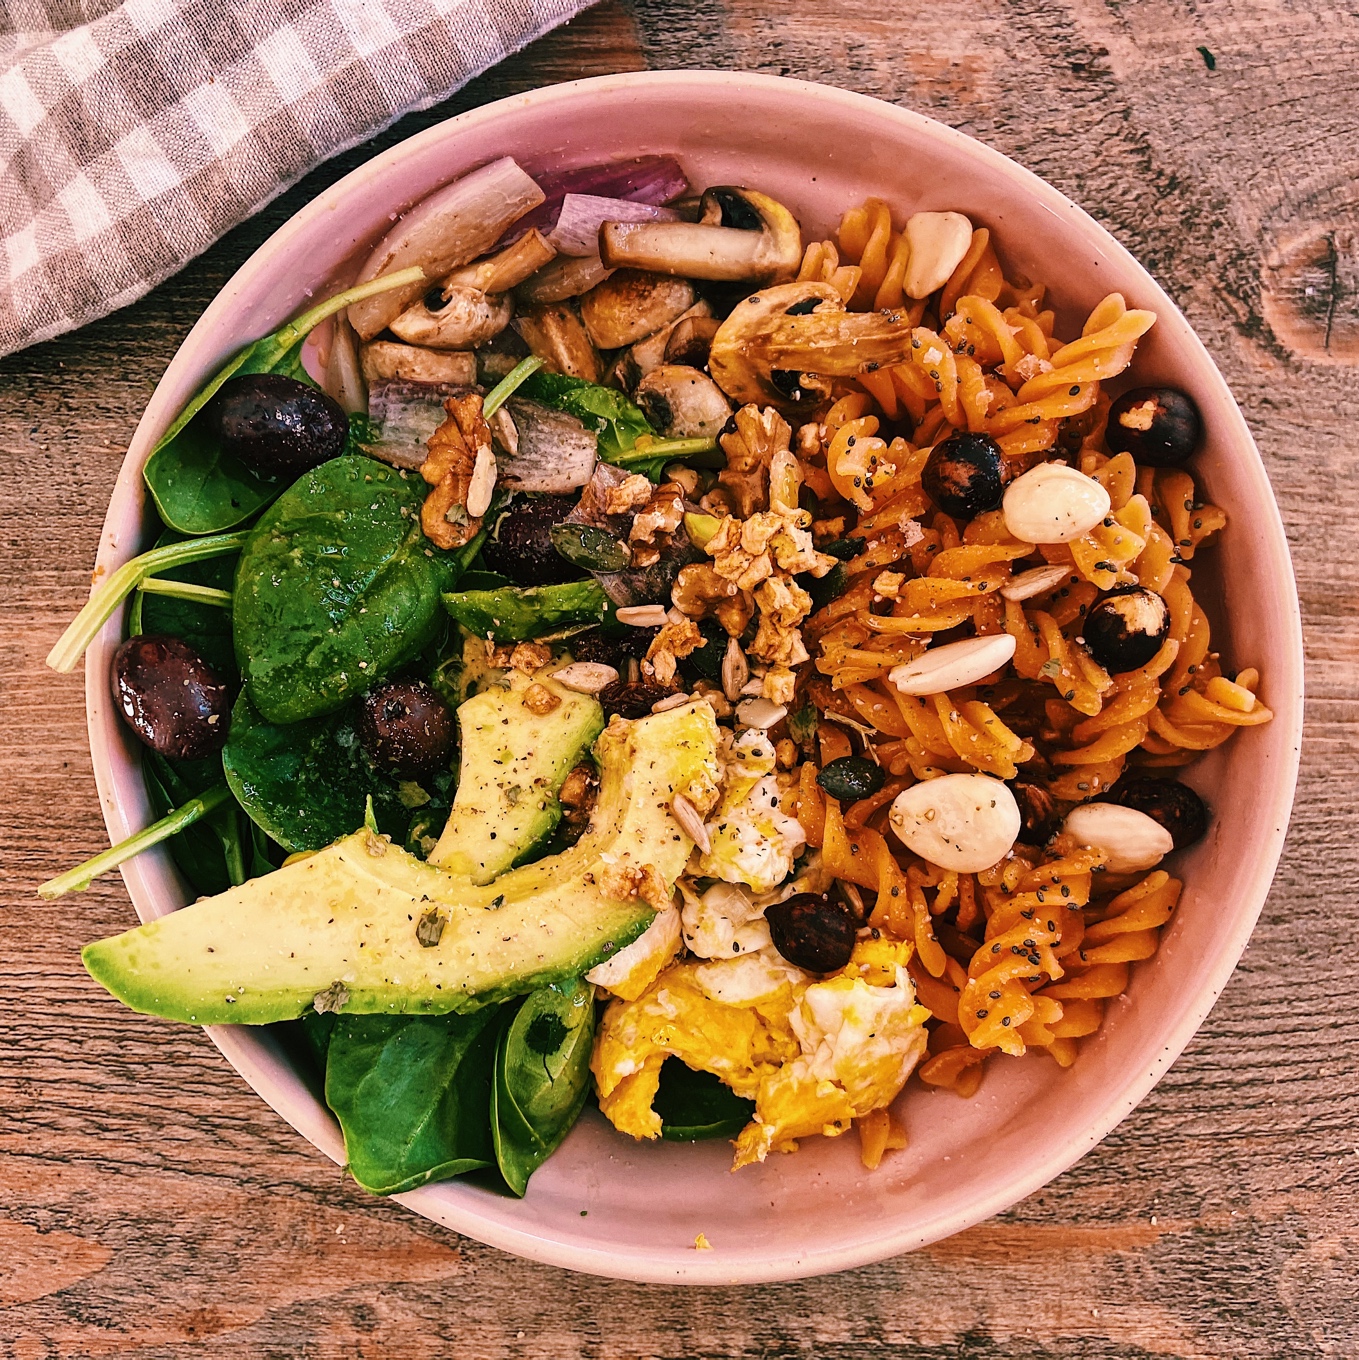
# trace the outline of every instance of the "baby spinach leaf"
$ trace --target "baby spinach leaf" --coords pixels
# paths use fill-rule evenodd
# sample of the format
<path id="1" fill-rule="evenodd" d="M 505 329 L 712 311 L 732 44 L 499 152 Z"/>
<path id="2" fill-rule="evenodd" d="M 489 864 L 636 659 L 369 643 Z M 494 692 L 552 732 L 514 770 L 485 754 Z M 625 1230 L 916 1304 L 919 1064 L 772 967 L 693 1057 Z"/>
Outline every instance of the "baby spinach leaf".
<path id="1" fill-rule="evenodd" d="M 303 475 L 262 517 L 243 548 L 236 577 L 233 614 L 235 648 L 245 685 L 257 709 L 273 723 L 293 723 L 338 709 L 353 695 L 367 690 L 420 653 L 436 637 L 442 616 L 438 598 L 457 581 L 460 559 L 432 547 L 420 528 L 419 514 L 426 487 L 420 479 L 361 456 L 341 456 Z"/>
<path id="2" fill-rule="evenodd" d="M 186 534 L 201 535 L 227 529 L 251 517 L 277 496 L 285 484 L 259 476 L 221 449 L 199 414 L 224 383 L 237 374 L 278 373 L 306 382 L 312 382 L 300 361 L 305 336 L 320 322 L 358 300 L 422 278 L 419 268 L 395 273 L 341 293 L 312 308 L 276 332 L 255 341 L 233 355 L 189 401 L 155 447 L 143 471 L 144 481 L 165 524 Z"/>
<path id="3" fill-rule="evenodd" d="M 376 1194 L 398 1193 L 426 1183 L 491 1165 L 495 1157 L 489 1122 L 497 1011 L 491 1006 L 468 1014 L 436 1016 L 341 1015 L 332 1031 L 326 1054 L 326 1102 L 341 1122 L 350 1172 L 362 1187 Z"/>
<path id="4" fill-rule="evenodd" d="M 372 767 L 364 754 L 348 713 L 332 714 L 284 726 L 267 722 L 244 691 L 233 708 L 231 729 L 221 757 L 227 783 L 251 819 L 287 851 L 318 850 L 363 825 L 367 797 L 373 796 L 379 828 L 403 844 L 410 818 L 397 785 Z"/>
<path id="5" fill-rule="evenodd" d="M 662 1120 L 662 1138 L 674 1141 L 695 1141 L 708 1138 L 735 1137 L 754 1115 L 755 1103 L 737 1095 L 714 1074 L 691 1069 L 679 1059 L 667 1058 L 661 1069 L 660 1085 L 652 1107 Z"/>
<path id="6" fill-rule="evenodd" d="M 443 594 L 444 608 L 469 632 L 479 637 L 491 636 L 498 642 L 522 641 L 567 625 L 596 622 L 603 618 L 609 602 L 601 586 L 593 579 L 567 583 L 523 588 L 509 586 L 486 590 L 469 590 Z"/>
<path id="7" fill-rule="evenodd" d="M 579 978 L 531 992 L 502 1031 L 497 1047 L 492 1105 L 492 1126 L 497 1163 L 508 1186 L 522 1197 L 531 1175 L 565 1138 L 583 1107 L 590 1088 L 590 1058 L 594 1029 L 594 986 Z"/>
<path id="8" fill-rule="evenodd" d="M 196 419 L 171 440 L 157 447 L 148 460 L 142 475 L 163 522 L 184 534 L 196 536 L 213 533 L 236 526 L 256 514 L 279 494 L 285 484 L 276 477 L 263 478 L 220 447 L 205 419 Z M 243 367 L 244 372 L 260 371 Z"/>
<path id="9" fill-rule="evenodd" d="M 573 415 L 598 435 L 599 457 L 608 462 L 616 462 L 633 448 L 639 437 L 655 433 L 642 411 L 621 392 L 566 375 L 540 370 L 527 378 L 519 387 L 519 395 Z"/>

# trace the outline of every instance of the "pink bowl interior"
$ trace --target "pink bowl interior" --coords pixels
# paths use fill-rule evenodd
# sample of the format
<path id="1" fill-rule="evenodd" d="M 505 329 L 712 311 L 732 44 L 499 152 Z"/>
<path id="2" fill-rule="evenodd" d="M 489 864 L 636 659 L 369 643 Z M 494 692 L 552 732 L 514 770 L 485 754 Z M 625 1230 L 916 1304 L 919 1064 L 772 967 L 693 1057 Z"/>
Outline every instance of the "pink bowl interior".
<path id="1" fill-rule="evenodd" d="M 97 562 L 110 570 L 144 546 L 141 468 L 155 439 L 205 376 L 236 348 L 287 320 L 388 226 L 392 215 L 449 179 L 496 156 L 512 154 L 530 169 L 666 150 L 679 156 L 694 184 L 751 183 L 791 205 L 809 237 L 830 231 L 845 208 L 873 192 L 890 202 L 898 219 L 917 209 L 957 209 L 992 229 L 1007 271 L 1049 281 L 1062 334 L 1075 334 L 1088 308 L 1112 289 L 1160 316 L 1135 361 L 1138 381 L 1165 380 L 1192 393 L 1210 432 L 1196 472 L 1233 519 L 1211 570 L 1225 594 L 1213 614 L 1234 624 L 1216 642 L 1234 666 L 1259 665 L 1274 723 L 1244 732 L 1189 772 L 1216 812 L 1210 837 L 1176 862 L 1188 886 L 1156 958 L 1137 967 L 1128 996 L 1111 1005 L 1104 1027 L 1066 1072 L 1042 1056 L 992 1062 L 974 1100 L 912 1086 L 898 1104 L 912 1142 L 870 1175 L 859 1165 L 857 1137 L 808 1140 L 800 1153 L 730 1175 L 728 1144 L 635 1146 L 588 1113 L 519 1202 L 455 1181 L 401 1196 L 408 1208 L 475 1238 L 532 1259 L 619 1278 L 713 1283 L 760 1282 L 833 1271 L 881 1259 L 955 1233 L 1006 1208 L 1074 1163 L 1137 1104 L 1186 1044 L 1226 983 L 1261 909 L 1279 856 L 1297 772 L 1302 690 L 1300 622 L 1285 537 L 1261 461 L 1224 381 L 1177 309 L 1130 255 L 1065 197 L 993 151 L 934 121 L 855 94 L 773 77 L 688 72 L 635 74 L 578 82 L 508 99 L 428 130 L 355 171 L 299 213 L 248 261 L 198 322 L 164 376 L 136 433 L 111 504 Z M 87 706 L 97 785 L 113 840 L 151 820 L 136 753 L 110 706 L 105 678 L 121 621 L 113 620 L 87 656 Z M 338 1129 L 266 1032 L 221 1026 L 209 1032 L 230 1062 L 277 1112 L 337 1162 L 344 1159 Z M 140 918 L 148 920 L 183 905 L 187 894 L 165 854 L 158 852 L 135 859 L 123 873 Z M 696 1233 L 706 1233 L 713 1251 L 693 1250 Z"/>

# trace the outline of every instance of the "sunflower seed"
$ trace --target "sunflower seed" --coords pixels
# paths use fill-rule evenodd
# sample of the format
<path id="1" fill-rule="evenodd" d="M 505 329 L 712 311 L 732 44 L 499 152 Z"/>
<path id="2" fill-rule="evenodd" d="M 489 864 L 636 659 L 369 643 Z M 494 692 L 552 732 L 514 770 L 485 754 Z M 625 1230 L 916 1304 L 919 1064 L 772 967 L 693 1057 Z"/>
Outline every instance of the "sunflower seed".
<path id="1" fill-rule="evenodd" d="M 467 492 L 466 509 L 470 518 L 481 518 L 489 508 L 498 473 L 495 455 L 488 443 L 478 446 L 474 467 Z"/>
<path id="2" fill-rule="evenodd" d="M 711 852 L 711 843 L 708 832 L 702 818 L 693 804 L 683 794 L 676 794 L 672 800 L 671 811 L 676 821 L 704 855 Z"/>
<path id="3" fill-rule="evenodd" d="M 736 702 L 749 679 L 749 665 L 736 637 L 729 637 L 721 668 L 721 680 L 723 692 L 729 701 Z"/>
<path id="4" fill-rule="evenodd" d="M 564 687 L 578 693 L 594 695 L 619 679 L 619 672 L 613 667 L 599 662 L 575 662 L 553 673 L 552 678 Z"/>

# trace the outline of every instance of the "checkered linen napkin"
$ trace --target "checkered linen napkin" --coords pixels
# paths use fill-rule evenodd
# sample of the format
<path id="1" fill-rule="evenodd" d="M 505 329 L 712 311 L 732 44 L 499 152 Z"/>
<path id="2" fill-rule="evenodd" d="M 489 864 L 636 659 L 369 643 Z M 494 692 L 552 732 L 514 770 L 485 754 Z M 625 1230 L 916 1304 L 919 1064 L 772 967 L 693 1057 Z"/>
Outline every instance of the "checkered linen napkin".
<path id="1" fill-rule="evenodd" d="M 0 356 L 67 331 L 137 300 L 324 159 L 369 137 L 408 110 L 428 106 L 595 0 L 126 0 L 0 0 Z"/>

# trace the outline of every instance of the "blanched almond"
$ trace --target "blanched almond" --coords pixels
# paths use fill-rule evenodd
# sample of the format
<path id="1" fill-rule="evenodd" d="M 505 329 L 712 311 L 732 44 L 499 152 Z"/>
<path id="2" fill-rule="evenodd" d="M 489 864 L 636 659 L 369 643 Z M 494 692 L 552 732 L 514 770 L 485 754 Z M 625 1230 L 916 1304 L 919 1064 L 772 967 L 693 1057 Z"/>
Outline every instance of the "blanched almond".
<path id="1" fill-rule="evenodd" d="M 933 695 L 976 683 L 1005 665 L 1014 655 L 1016 644 L 1011 634 L 1002 633 L 966 639 L 930 648 L 926 653 L 892 669 L 887 678 L 901 693 L 909 695 Z"/>
<path id="2" fill-rule="evenodd" d="M 668 615 L 666 607 L 658 604 L 647 605 L 625 606 L 616 610 L 616 618 L 619 623 L 640 627 L 662 627 L 668 622 Z"/>
<path id="3" fill-rule="evenodd" d="M 910 217 L 905 226 L 905 233 L 910 249 L 909 260 L 904 279 L 904 290 L 911 299 L 923 299 L 943 286 L 966 255 L 971 244 L 973 229 L 969 219 L 957 212 L 919 212 Z"/>
<path id="4" fill-rule="evenodd" d="M 1151 817 L 1137 810 L 1111 803 L 1088 803 L 1073 809 L 1064 822 L 1062 830 L 1084 846 L 1103 851 L 1107 857 L 1105 867 L 1114 873 L 1137 872 L 1151 869 L 1174 848 L 1171 833 Z"/>
<path id="5" fill-rule="evenodd" d="M 896 796 L 888 818 L 895 834 L 909 849 L 931 863 L 950 871 L 972 873 L 992 867 L 1009 852 L 1020 832 L 1022 816 L 1011 790 L 1001 780 L 978 774 L 949 774 L 920 783 Z"/>
<path id="6" fill-rule="evenodd" d="M 1108 515 L 1111 504 L 1108 493 L 1100 483 L 1075 469 L 1060 463 L 1046 463 L 1035 467 L 1012 482 L 1005 492 L 1003 502 L 1003 517 L 1007 528 L 1014 537 L 1026 543 L 1047 544 L 1068 542 L 1079 537 L 1095 527 Z"/>

